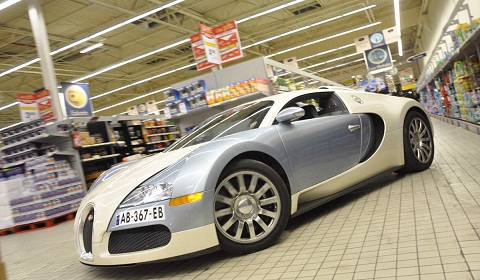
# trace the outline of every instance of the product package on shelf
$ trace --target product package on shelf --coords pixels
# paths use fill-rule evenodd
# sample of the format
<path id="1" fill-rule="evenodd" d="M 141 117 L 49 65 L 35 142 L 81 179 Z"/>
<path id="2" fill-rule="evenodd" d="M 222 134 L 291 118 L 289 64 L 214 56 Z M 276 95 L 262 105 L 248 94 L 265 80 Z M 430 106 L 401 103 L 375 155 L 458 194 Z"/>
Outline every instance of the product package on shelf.
<path id="1" fill-rule="evenodd" d="M 159 120 L 148 120 L 144 122 L 144 127 L 146 131 L 144 138 L 146 146 L 146 153 L 154 153 L 163 151 L 167 148 L 180 137 L 180 133 L 176 125 L 175 125 L 169 121 Z"/>
<path id="2" fill-rule="evenodd" d="M 51 156 L 45 155 L 29 161 L 25 165 L 25 177 L 21 183 L 15 187 L 22 191 L 14 196 L 9 197 L 9 203 L 11 208 L 14 225 L 18 225 L 36 222 L 52 218 L 76 211 L 84 195 L 82 181 L 78 174 L 72 169 L 66 160 L 56 158 Z"/>

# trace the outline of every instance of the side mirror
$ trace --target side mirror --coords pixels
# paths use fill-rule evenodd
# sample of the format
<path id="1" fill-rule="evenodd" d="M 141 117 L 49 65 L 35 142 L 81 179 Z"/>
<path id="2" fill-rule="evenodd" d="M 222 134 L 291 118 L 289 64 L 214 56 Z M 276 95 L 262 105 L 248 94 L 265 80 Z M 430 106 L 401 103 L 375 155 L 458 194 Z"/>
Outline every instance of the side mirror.
<path id="1" fill-rule="evenodd" d="M 276 117 L 277 122 L 280 123 L 288 123 L 299 119 L 305 115 L 305 110 L 299 107 L 288 107 L 290 108 L 286 108 L 281 111 L 280 111 Z"/>

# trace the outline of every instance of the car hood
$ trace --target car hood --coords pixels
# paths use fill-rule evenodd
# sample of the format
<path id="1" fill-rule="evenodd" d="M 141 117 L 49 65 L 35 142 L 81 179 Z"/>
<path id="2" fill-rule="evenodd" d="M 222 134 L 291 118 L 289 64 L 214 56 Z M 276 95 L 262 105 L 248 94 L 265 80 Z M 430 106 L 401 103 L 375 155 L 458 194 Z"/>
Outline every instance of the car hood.
<path id="1" fill-rule="evenodd" d="M 201 146 L 203 145 L 200 144 L 164 153 L 160 153 L 150 157 L 143 159 L 114 175 L 106 181 L 102 182 L 87 194 L 83 200 L 83 202 L 90 202 L 95 199 L 94 204 L 102 203 L 114 204 L 114 208 L 135 188 L 147 179 L 169 166 L 175 163 Z"/>

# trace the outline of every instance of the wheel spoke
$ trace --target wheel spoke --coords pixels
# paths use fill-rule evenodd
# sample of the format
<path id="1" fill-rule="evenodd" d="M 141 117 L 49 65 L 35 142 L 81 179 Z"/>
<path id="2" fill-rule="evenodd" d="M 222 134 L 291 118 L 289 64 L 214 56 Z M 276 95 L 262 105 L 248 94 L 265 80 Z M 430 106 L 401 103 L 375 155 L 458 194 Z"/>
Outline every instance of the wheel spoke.
<path id="1" fill-rule="evenodd" d="M 269 228 L 267 224 L 265 224 L 265 222 L 259 217 L 258 216 L 255 220 L 262 228 L 265 231 L 263 232 L 268 232 L 269 230 Z"/>
<path id="2" fill-rule="evenodd" d="M 229 207 L 230 208 L 227 208 L 215 211 L 215 216 L 217 217 L 221 217 L 229 215 L 232 215 L 233 214 L 233 210 Z"/>
<path id="3" fill-rule="evenodd" d="M 249 231 L 250 237 L 251 239 L 255 237 L 255 232 L 254 225 L 252 220 L 248 220 L 247 223 L 247 224 Z"/>
<path id="4" fill-rule="evenodd" d="M 222 195 L 217 195 L 216 199 L 214 200 L 217 202 L 218 202 L 229 205 L 230 207 L 233 203 L 233 199 L 231 198 L 226 197 Z"/>
<path id="5" fill-rule="evenodd" d="M 254 193 L 256 186 L 258 182 L 258 177 L 259 176 L 253 175 L 251 180 L 250 183 L 248 190 L 248 192 L 253 193 Z"/>
<path id="6" fill-rule="evenodd" d="M 243 229 L 245 222 L 243 221 L 239 221 L 235 236 L 235 238 L 240 239 L 241 237 L 242 231 L 243 233 Z"/>
<path id="7" fill-rule="evenodd" d="M 238 175 L 237 178 L 239 186 L 239 193 L 243 193 L 247 191 L 246 190 L 245 179 L 243 175 Z"/>
<path id="8" fill-rule="evenodd" d="M 270 187 L 266 182 L 260 189 L 259 191 L 254 194 L 254 195 L 257 199 L 261 199 L 259 198 L 264 195 L 270 188 Z"/>
<path id="9" fill-rule="evenodd" d="M 267 205 L 275 203 L 279 204 L 277 203 L 279 203 L 279 199 L 275 196 L 273 197 L 272 197 L 265 199 L 259 200 L 261 206 Z"/>
<path id="10" fill-rule="evenodd" d="M 222 228 L 226 231 L 238 220 L 232 216 L 229 220 L 222 225 Z"/>
<path id="11" fill-rule="evenodd" d="M 230 182 L 231 181 L 228 181 L 223 185 L 228 192 L 229 192 L 232 197 L 235 197 L 238 193 L 238 192 Z"/>
<path id="12" fill-rule="evenodd" d="M 262 209 L 259 214 L 270 217 L 271 218 L 275 218 L 277 217 L 277 213 L 275 212 L 270 211 L 265 209 Z"/>

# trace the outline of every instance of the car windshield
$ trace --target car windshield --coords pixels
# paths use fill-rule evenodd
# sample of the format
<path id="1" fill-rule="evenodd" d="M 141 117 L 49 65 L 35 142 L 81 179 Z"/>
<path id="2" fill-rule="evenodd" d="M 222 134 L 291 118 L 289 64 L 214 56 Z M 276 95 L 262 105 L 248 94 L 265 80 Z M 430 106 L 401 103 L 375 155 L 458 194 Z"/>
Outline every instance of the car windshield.
<path id="1" fill-rule="evenodd" d="M 268 111 L 273 104 L 273 101 L 262 101 L 244 104 L 222 112 L 209 118 L 197 126 L 167 149 L 166 152 L 214 140 L 220 137 L 256 128 L 260 125 Z"/>

